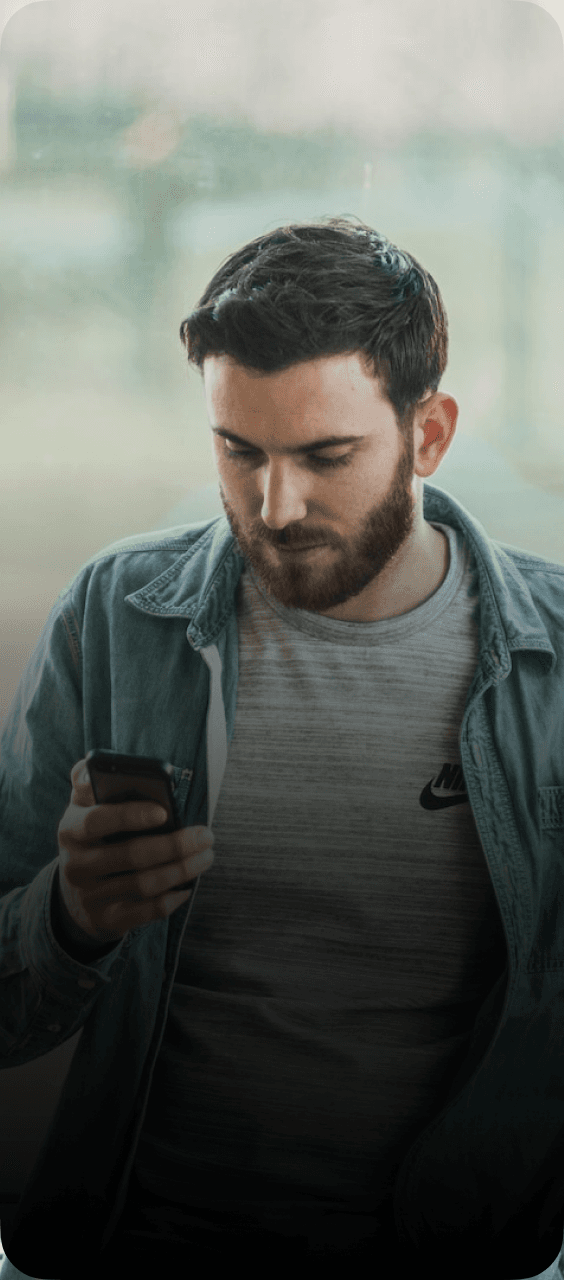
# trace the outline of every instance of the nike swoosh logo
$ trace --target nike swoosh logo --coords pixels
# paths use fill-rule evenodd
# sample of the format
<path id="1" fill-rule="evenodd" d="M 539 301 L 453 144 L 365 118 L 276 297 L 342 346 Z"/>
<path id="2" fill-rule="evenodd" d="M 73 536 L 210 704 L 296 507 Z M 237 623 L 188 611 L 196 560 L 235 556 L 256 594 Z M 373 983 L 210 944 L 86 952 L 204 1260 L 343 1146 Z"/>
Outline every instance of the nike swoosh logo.
<path id="1" fill-rule="evenodd" d="M 454 805 L 468 802 L 468 795 L 466 794 L 439 796 L 435 795 L 432 790 L 432 780 L 423 790 L 420 796 L 420 804 L 424 809 L 431 810 L 435 810 L 445 808 Z"/>

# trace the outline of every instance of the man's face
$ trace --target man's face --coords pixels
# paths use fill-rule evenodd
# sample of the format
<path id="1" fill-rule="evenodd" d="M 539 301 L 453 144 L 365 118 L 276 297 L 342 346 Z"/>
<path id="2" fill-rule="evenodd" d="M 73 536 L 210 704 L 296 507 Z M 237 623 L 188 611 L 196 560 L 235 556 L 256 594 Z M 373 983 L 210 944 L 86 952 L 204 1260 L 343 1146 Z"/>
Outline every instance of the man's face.
<path id="1" fill-rule="evenodd" d="M 232 531 L 242 552 L 268 592 L 287 607 L 323 613 L 359 594 L 384 570 L 412 532 L 415 502 L 413 486 L 413 435 L 406 442 L 399 431 L 393 407 L 382 395 L 378 381 L 367 372 L 361 354 L 313 359 L 277 373 L 264 375 L 249 370 L 225 356 L 207 358 L 204 365 L 204 385 L 223 505 Z M 335 443 L 320 447 L 329 436 Z"/>

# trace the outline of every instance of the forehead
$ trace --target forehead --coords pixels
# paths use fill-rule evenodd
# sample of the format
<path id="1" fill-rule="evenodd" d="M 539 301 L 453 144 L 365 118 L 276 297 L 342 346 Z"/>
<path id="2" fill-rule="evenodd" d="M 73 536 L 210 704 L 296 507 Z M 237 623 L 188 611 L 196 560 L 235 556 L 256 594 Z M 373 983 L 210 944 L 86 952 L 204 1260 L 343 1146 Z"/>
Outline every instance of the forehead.
<path id="1" fill-rule="evenodd" d="M 344 411 L 358 411 L 365 406 L 373 411 L 376 406 L 389 406 L 389 402 L 383 394 L 379 380 L 373 376 L 362 353 L 355 352 L 300 362 L 280 371 L 265 373 L 243 366 L 228 356 L 211 356 L 206 358 L 203 369 L 205 393 L 209 410 L 234 413 L 241 411 L 263 415 L 283 412 L 286 417 L 290 414 L 337 413 Z"/>

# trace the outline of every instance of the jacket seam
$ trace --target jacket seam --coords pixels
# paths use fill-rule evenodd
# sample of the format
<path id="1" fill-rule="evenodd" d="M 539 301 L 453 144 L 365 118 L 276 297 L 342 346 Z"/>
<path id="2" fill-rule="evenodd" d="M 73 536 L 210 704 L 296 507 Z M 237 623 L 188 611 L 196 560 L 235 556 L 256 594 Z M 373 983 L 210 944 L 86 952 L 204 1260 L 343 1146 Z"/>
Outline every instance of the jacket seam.
<path id="1" fill-rule="evenodd" d="M 66 632 L 68 644 L 71 656 L 77 672 L 80 673 L 81 657 L 80 632 L 74 610 L 71 605 L 68 611 L 68 617 L 64 607 L 61 612 L 61 618 Z"/>

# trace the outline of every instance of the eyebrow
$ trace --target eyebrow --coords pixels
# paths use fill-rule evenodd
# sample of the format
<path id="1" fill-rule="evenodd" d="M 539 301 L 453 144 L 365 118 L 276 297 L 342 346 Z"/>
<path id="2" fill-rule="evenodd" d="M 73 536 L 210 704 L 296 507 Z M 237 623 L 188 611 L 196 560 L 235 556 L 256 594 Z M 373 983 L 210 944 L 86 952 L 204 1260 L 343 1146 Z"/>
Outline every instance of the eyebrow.
<path id="1" fill-rule="evenodd" d="M 273 450 L 274 453 L 293 455 L 306 454 L 329 447 L 354 443 L 364 440 L 364 436 L 349 435 L 341 436 L 332 435 L 309 443 L 284 450 Z M 221 427 L 212 427 L 213 433 L 252 450 L 257 450 L 256 446 L 236 434 Z"/>

